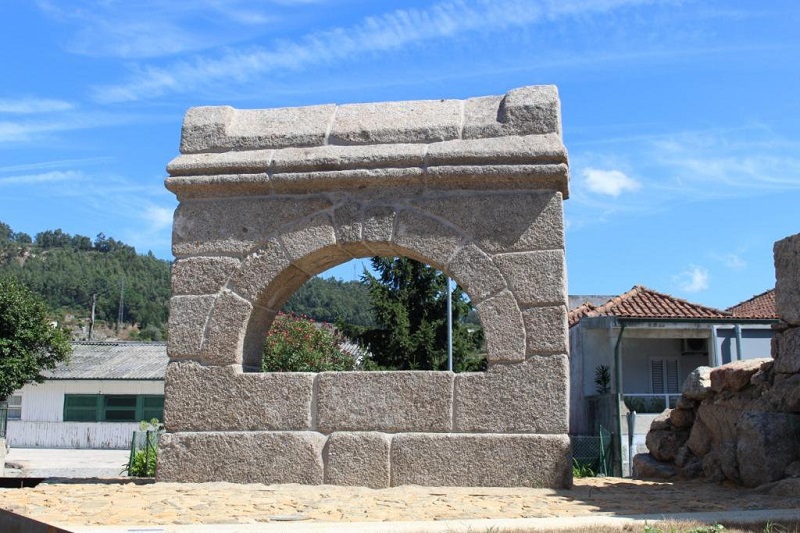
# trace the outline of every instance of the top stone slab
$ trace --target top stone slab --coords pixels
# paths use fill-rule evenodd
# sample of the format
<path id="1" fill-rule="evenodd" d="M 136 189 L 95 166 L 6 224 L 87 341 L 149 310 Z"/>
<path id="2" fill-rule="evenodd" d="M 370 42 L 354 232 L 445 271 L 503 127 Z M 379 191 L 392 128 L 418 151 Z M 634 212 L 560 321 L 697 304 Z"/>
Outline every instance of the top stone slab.
<path id="1" fill-rule="evenodd" d="M 559 100 L 556 86 L 530 86 L 511 90 L 505 95 L 456 100 L 435 100 L 316 106 L 251 110 L 241 110 L 230 107 L 195 107 L 187 112 L 183 126 L 180 151 L 184 154 L 215 153 L 231 151 L 334 145 L 356 145 L 418 143 L 431 143 L 450 140 L 557 133 L 561 133 Z"/>

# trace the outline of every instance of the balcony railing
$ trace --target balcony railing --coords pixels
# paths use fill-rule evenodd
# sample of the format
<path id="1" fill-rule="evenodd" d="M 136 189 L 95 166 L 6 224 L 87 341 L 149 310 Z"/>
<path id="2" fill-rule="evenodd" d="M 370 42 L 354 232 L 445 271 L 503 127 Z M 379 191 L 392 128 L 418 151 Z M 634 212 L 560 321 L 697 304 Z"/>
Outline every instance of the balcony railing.
<path id="1" fill-rule="evenodd" d="M 682 394 L 623 394 L 623 399 L 626 406 L 630 411 L 634 411 L 638 413 L 660 413 L 668 407 L 673 409 Z"/>

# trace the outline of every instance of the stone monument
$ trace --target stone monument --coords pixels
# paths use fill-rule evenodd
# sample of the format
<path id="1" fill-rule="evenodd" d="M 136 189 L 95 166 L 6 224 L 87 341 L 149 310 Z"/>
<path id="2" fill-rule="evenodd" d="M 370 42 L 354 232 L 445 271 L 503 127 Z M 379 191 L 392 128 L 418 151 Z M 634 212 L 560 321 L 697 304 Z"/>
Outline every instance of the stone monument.
<path id="1" fill-rule="evenodd" d="M 561 136 L 560 104 L 555 86 L 531 86 L 511 90 L 507 94 L 461 100 L 411 101 L 251 110 L 216 107 L 190 108 L 183 124 L 180 155 L 169 164 L 166 186 L 179 200 L 173 227 L 173 266 L 164 416 L 167 432 L 162 439 L 157 476 L 160 481 L 212 481 L 359 485 L 373 487 L 402 485 L 521 486 L 565 487 L 571 485 L 570 442 L 568 436 L 568 359 L 566 287 L 562 201 L 568 194 L 568 158 Z M 480 313 L 488 347 L 488 371 L 456 374 L 442 371 L 260 373 L 263 341 L 275 316 L 286 300 L 309 278 L 347 260 L 378 255 L 412 257 L 444 271 L 463 287 Z"/>

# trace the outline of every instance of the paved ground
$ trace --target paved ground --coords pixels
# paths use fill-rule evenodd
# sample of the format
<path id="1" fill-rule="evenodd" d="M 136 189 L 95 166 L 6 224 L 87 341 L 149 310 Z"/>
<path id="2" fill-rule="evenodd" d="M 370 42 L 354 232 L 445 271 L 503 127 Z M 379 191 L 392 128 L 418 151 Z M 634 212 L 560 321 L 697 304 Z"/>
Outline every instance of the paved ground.
<path id="1" fill-rule="evenodd" d="M 800 519 L 800 482 L 764 490 L 743 489 L 731 486 L 698 482 L 665 483 L 615 478 L 578 479 L 571 490 L 519 488 L 470 488 L 405 486 L 379 490 L 352 487 L 210 483 L 188 484 L 140 482 L 121 478 L 104 480 L 53 480 L 30 489 L 0 489 L 0 508 L 76 532 L 151 531 L 184 533 L 250 531 L 382 531 L 401 532 L 424 531 L 504 531 L 523 528 L 573 528 L 581 524 L 649 519 L 677 513 L 686 518 L 706 518 L 712 523 L 725 516 L 762 517 L 766 520 Z M 13 449 L 8 460 L 27 461 L 29 472 L 70 469 L 75 473 L 99 468 L 111 468 L 127 457 L 125 452 L 26 451 Z"/>
<path id="2" fill-rule="evenodd" d="M 119 477 L 128 462 L 129 456 L 129 450 L 84 450 L 62 449 L 24 448 L 10 448 L 6 457 L 5 477 L 54 477 L 77 478 L 98 478 Z"/>

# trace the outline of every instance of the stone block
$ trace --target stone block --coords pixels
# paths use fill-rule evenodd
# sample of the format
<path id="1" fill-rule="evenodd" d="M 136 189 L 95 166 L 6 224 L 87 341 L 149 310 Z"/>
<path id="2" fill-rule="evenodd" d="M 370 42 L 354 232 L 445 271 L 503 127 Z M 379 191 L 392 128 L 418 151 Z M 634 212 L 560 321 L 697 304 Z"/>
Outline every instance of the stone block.
<path id="1" fill-rule="evenodd" d="M 280 241 L 282 242 L 288 256 L 298 267 L 307 271 L 301 264 L 303 259 L 327 247 L 335 246 L 336 242 L 335 232 L 331 218 L 327 213 L 319 213 L 307 219 L 303 220 L 290 229 L 283 230 L 280 235 Z M 308 272 L 313 275 L 318 272 Z"/>
<path id="2" fill-rule="evenodd" d="M 342 105 L 337 108 L 329 139 L 330 144 L 354 145 L 400 143 L 431 143 L 458 138 L 460 134 L 461 118 L 461 102 L 456 100 L 430 100 L 426 101 L 408 101 Z"/>
<path id="3" fill-rule="evenodd" d="M 730 391 L 739 391 L 750 384 L 751 379 L 761 368 L 762 364 L 771 361 L 768 359 L 748 359 L 750 360 L 735 361 L 710 370 L 710 386 L 713 392 Z"/>
<path id="4" fill-rule="evenodd" d="M 394 191 L 397 197 L 397 190 L 411 186 L 420 189 L 425 177 L 423 168 L 411 167 L 409 168 L 391 168 L 359 169 L 331 171 L 287 172 L 273 174 L 270 178 L 271 192 L 283 194 L 309 194 L 335 192 L 347 192 L 355 190 L 371 192 L 375 190 Z"/>
<path id="5" fill-rule="evenodd" d="M 552 133 L 561 134 L 560 105 L 556 86 L 531 86 L 512 90 L 503 96 L 489 96 L 469 99 L 465 101 L 465 120 L 463 138 L 468 139 L 475 138 Z"/>
<path id="6" fill-rule="evenodd" d="M 460 249 L 447 265 L 447 271 L 459 284 L 468 295 L 473 305 L 503 290 L 506 286 L 504 278 L 489 256 L 483 252 L 475 244 L 469 244 Z"/>
<path id="7" fill-rule="evenodd" d="M 457 374 L 455 379 L 454 398 L 454 431 L 462 432 L 563 434 L 568 432 L 568 397 L 569 363 L 566 355 L 532 357 L 523 363 L 491 366 L 486 372 Z"/>
<path id="8" fill-rule="evenodd" d="M 365 207 L 362 221 L 362 240 L 366 243 L 386 243 L 390 242 L 394 231 L 394 227 L 397 216 L 397 211 L 395 207 L 390 205 L 382 205 L 378 204 Z"/>
<path id="9" fill-rule="evenodd" d="M 227 127 L 235 111 L 231 106 L 204 106 L 190 108 L 186 114 L 182 126 L 180 146 L 180 153 L 189 154 L 210 151 L 215 147 L 220 147 L 226 145 Z"/>
<path id="10" fill-rule="evenodd" d="M 564 254 L 562 250 L 548 250 L 495 255 L 493 259 L 503 275 L 509 288 L 513 293 L 520 306 L 527 306 L 547 304 L 566 305 L 566 272 Z"/>
<path id="11" fill-rule="evenodd" d="M 395 434 L 391 448 L 391 485 L 456 486 L 482 486 L 567 488 L 571 486 L 571 447 L 568 435 L 519 435 L 421 434 Z"/>
<path id="12" fill-rule="evenodd" d="M 658 460 L 650 454 L 641 453 L 635 455 L 633 459 L 633 477 L 642 479 L 670 479 L 678 476 L 678 469 L 673 465 L 668 463 L 662 462 Z"/>
<path id="13" fill-rule="evenodd" d="M 232 285 L 237 294 L 251 301 L 259 300 L 266 288 L 273 284 L 277 277 L 289 267 L 291 263 L 279 241 L 275 238 L 270 238 L 261 244 L 258 250 L 246 256 L 237 272 L 231 278 Z M 270 306 L 262 302 L 262 305 Z"/>
<path id="14" fill-rule="evenodd" d="M 514 192 L 459 194 L 449 193 L 413 201 L 413 205 L 435 216 L 449 221 L 463 230 L 484 252 L 491 253 L 552 249 L 564 249 L 564 231 L 561 194 L 539 191 L 518 191 Z"/>
<path id="15" fill-rule="evenodd" d="M 413 371 L 358 372 L 324 372 L 319 374 L 317 385 L 317 429 L 325 434 L 340 431 L 450 431 L 452 415 L 453 374 L 449 372 Z"/>
<path id="16" fill-rule="evenodd" d="M 361 242 L 362 218 L 363 220 L 362 206 L 355 202 L 347 202 L 336 207 L 334 211 L 333 218 L 336 240 L 338 244 L 357 243 Z"/>
<path id="17" fill-rule="evenodd" d="M 176 195 L 180 202 L 187 202 L 195 200 L 216 199 L 251 196 L 262 196 L 272 193 L 274 188 L 270 176 L 265 172 L 249 173 L 178 176 L 168 177 L 165 181 L 165 187 Z"/>
<path id="18" fill-rule="evenodd" d="M 243 152 L 239 151 L 233 152 L 187 154 L 179 156 L 168 163 L 167 170 L 171 177 L 184 176 L 222 175 L 257 174 L 267 175 L 275 150 L 254 150 Z M 181 180 L 172 180 L 178 182 Z"/>
<path id="19" fill-rule="evenodd" d="M 199 483 L 215 481 L 242 483 L 284 484 L 288 483 L 322 484 L 324 480 L 322 453 L 327 438 L 320 433 L 299 431 L 287 432 L 203 432 L 167 433 L 161 437 L 159 445 L 159 459 L 156 477 L 158 482 L 180 482 Z"/>
<path id="20" fill-rule="evenodd" d="M 522 316 L 516 301 L 511 293 L 506 290 L 497 295 L 474 305 L 478 311 L 484 331 L 487 351 L 487 357 L 490 363 L 499 362 L 516 362 L 523 361 L 526 356 L 526 336 Z"/>
<path id="21" fill-rule="evenodd" d="M 706 366 L 701 366 L 694 369 L 687 377 L 684 381 L 682 387 L 682 397 L 689 400 L 700 401 L 706 398 L 712 394 L 710 374 L 712 369 Z"/>
<path id="22" fill-rule="evenodd" d="M 569 351 L 568 340 L 567 312 L 565 306 L 551 306 L 547 307 L 537 307 L 525 309 L 522 313 L 526 331 L 526 355 L 566 353 Z"/>
<path id="23" fill-rule="evenodd" d="M 784 321 L 795 326 L 800 325 L 800 233 L 775 242 L 773 249 L 776 280 L 775 293 L 777 315 Z"/>
<path id="24" fill-rule="evenodd" d="M 284 150 L 276 151 L 272 160 L 272 168 L 275 173 L 355 170 L 370 169 L 424 167 L 425 145 L 421 144 L 378 144 L 362 146 L 347 146 L 329 145 L 310 148 L 289 148 Z"/>
<path id="25" fill-rule="evenodd" d="M 209 365 L 221 365 L 242 364 L 243 342 L 249 317 L 253 307 L 251 303 L 226 289 L 216 299 L 209 319 L 205 327 L 202 351 L 202 363 Z"/>
<path id="26" fill-rule="evenodd" d="M 174 362 L 168 365 L 165 380 L 165 426 L 169 432 L 203 431 L 231 431 L 264 430 L 305 431 L 311 429 L 311 403 L 315 373 L 243 373 L 238 366 L 206 367 L 193 362 Z"/>
<path id="27" fill-rule="evenodd" d="M 352 486 L 362 486 L 376 489 L 390 487 L 390 448 L 391 436 L 383 433 L 375 432 L 335 432 L 329 436 L 324 454 L 325 464 L 325 484 Z"/>
<path id="28" fill-rule="evenodd" d="M 416 210 L 408 209 L 399 212 L 393 237 L 393 242 L 409 251 L 408 256 L 440 269 L 444 269 L 461 245 L 465 236 L 450 227 Z"/>
<path id="29" fill-rule="evenodd" d="M 800 415 L 785 413 L 753 412 L 743 412 L 737 423 L 736 440 L 736 459 L 741 482 L 746 486 L 753 487 L 782 478 L 787 467 L 794 461 L 800 458 L 800 450 L 797 445 L 800 440 Z"/>
<path id="30" fill-rule="evenodd" d="M 776 333 L 774 337 L 779 338 L 777 354 L 774 360 L 774 372 L 789 374 L 800 372 L 800 327 L 786 329 L 783 333 Z"/>
<path id="31" fill-rule="evenodd" d="M 486 165 L 490 166 L 504 164 L 508 165 L 545 164 L 555 164 L 566 163 L 567 159 L 566 149 L 560 137 L 554 134 L 547 135 L 532 135 L 521 137 L 507 137 L 450 141 L 433 144 L 429 147 L 426 157 L 427 166 L 462 165 Z"/>
<path id="32" fill-rule="evenodd" d="M 475 165 L 449 165 L 431 166 L 426 168 L 426 188 L 431 191 L 482 191 L 539 190 L 543 192 L 559 192 L 565 199 L 569 197 L 569 172 L 567 164 L 561 164 Z"/>
<path id="33" fill-rule="evenodd" d="M 313 198 L 304 199 L 298 198 L 259 197 L 261 198 L 235 198 L 221 199 L 211 202 L 181 202 L 175 213 L 173 228 L 173 253 L 178 257 L 189 255 L 246 254 L 275 234 L 278 228 L 291 221 L 306 217 L 316 212 L 328 209 L 332 205 L 327 199 Z"/>
<path id="34" fill-rule="evenodd" d="M 241 263 L 239 259 L 228 257 L 194 257 L 190 258 L 178 259 L 173 263 L 171 274 L 172 295 L 198 295 L 218 293 L 227 283 L 232 273 L 238 268 Z"/>
<path id="35" fill-rule="evenodd" d="M 216 295 L 208 295 L 204 296 L 173 296 L 169 301 L 168 338 L 167 349 L 170 359 L 185 359 L 190 358 L 197 359 L 201 357 L 204 331 L 205 326 L 216 299 Z"/>

